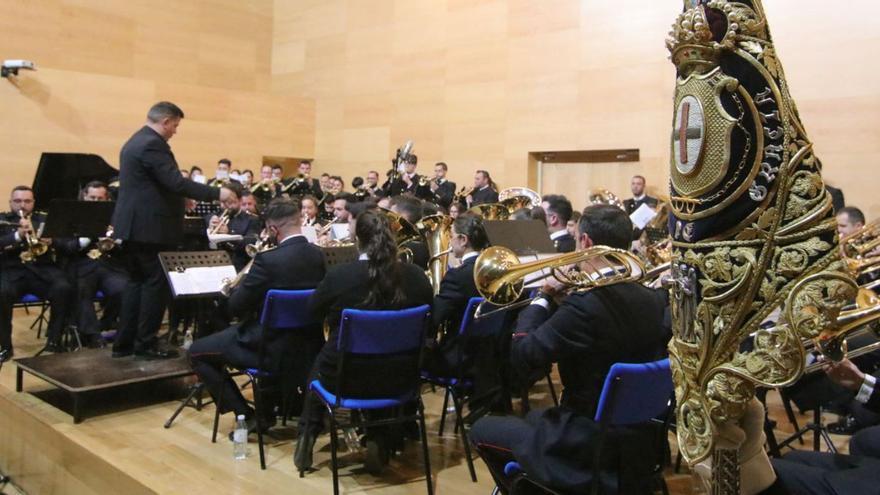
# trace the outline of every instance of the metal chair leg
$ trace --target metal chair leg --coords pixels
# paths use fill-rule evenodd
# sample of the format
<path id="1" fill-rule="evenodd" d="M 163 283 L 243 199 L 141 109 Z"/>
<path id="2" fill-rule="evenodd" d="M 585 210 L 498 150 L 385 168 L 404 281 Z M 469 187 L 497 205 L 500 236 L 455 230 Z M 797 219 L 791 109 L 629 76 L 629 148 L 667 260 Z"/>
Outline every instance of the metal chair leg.
<path id="1" fill-rule="evenodd" d="M 469 439 L 463 419 L 461 399 L 453 389 L 452 396 L 453 403 L 456 410 L 456 426 L 460 427 L 461 437 L 464 444 L 465 456 L 472 482 L 477 482 L 477 478 L 471 452 Z"/>
<path id="2" fill-rule="evenodd" d="M 331 410 L 330 417 L 331 462 L 333 485 L 333 491 L 334 495 L 339 495 L 338 465 L 337 450 L 338 449 L 337 426 L 335 418 L 335 411 Z"/>
<path id="3" fill-rule="evenodd" d="M 442 436 L 443 434 L 447 412 L 448 403 L 450 391 L 449 386 L 444 388 L 445 393 L 440 420 L 438 436 Z"/>
<path id="4" fill-rule="evenodd" d="M 219 409 L 223 399 L 223 388 L 221 387 L 217 400 L 215 404 L 215 410 L 213 427 L 212 436 L 212 443 L 216 443 L 216 439 L 219 425 L 220 410 Z"/>
<path id="5" fill-rule="evenodd" d="M 419 418 L 420 435 L 421 439 L 425 471 L 428 495 L 433 495 L 433 485 L 427 440 L 424 410 L 424 406 L 420 396 L 417 403 Z"/>
<path id="6" fill-rule="evenodd" d="M 547 374 L 546 378 L 551 396 L 555 406 L 558 407 L 559 403 L 557 395 L 552 379 L 551 375 L 552 371 L 551 367 L 551 372 Z"/>
<path id="7" fill-rule="evenodd" d="M 258 447 L 261 469 L 265 471 L 266 467 L 263 437 L 263 419 L 264 415 L 263 410 L 264 405 L 262 399 L 261 383 L 258 377 L 252 378 L 254 396 L 258 443 Z"/>

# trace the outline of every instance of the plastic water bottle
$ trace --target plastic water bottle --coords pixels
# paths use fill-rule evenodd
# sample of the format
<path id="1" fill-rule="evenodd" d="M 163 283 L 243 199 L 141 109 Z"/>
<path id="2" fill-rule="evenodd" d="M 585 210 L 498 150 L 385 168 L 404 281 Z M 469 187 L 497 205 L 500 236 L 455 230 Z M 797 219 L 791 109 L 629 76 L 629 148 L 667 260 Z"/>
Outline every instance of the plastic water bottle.
<path id="1" fill-rule="evenodd" d="M 233 451 L 234 459 L 239 460 L 244 460 L 247 456 L 247 448 L 248 430 L 246 420 L 244 415 L 238 415 L 237 417 L 235 429 L 233 433 Z"/>
<path id="2" fill-rule="evenodd" d="M 187 329 L 184 338 L 183 342 L 182 347 L 184 350 L 188 350 L 191 346 L 193 342 L 193 333 L 192 329 Z"/>

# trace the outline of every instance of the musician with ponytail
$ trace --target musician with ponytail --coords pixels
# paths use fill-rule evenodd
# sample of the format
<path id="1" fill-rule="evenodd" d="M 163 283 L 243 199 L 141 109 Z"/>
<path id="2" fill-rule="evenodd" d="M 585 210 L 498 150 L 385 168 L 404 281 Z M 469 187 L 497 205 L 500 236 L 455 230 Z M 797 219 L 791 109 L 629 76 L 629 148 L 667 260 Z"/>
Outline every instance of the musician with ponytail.
<path id="1" fill-rule="evenodd" d="M 313 367 L 311 380 L 318 379 L 327 390 L 335 391 L 338 356 L 336 349 L 338 327 L 343 309 L 394 310 L 431 304 L 433 296 L 432 288 L 422 269 L 412 264 L 404 263 L 398 259 L 396 243 L 386 216 L 375 209 L 366 209 L 355 216 L 352 227 L 360 254 L 358 261 L 337 265 L 331 268 L 313 296 L 312 309 L 316 316 L 326 321 L 330 329 L 329 339 L 319 354 Z M 393 359 L 380 362 L 346 361 L 347 377 L 365 376 L 363 382 L 350 385 L 365 395 L 379 395 L 402 388 L 400 381 L 405 374 L 398 371 L 399 366 Z M 312 463 L 312 451 L 316 437 L 323 428 L 324 407 L 316 397 L 308 394 L 299 423 L 299 436 L 294 461 L 300 472 L 308 470 Z"/>

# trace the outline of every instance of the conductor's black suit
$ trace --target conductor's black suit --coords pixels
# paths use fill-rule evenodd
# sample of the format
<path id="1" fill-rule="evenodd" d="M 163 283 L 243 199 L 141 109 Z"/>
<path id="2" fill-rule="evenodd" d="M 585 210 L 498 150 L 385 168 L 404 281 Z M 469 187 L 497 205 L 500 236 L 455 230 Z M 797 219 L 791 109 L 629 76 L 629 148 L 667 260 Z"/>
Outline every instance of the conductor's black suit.
<path id="1" fill-rule="evenodd" d="M 160 326 L 167 300 L 166 278 L 157 256 L 160 251 L 171 249 L 182 240 L 186 196 L 206 202 L 219 199 L 220 189 L 197 183 L 182 176 L 167 141 L 158 132 L 145 125 L 125 143 L 120 154 L 120 184 L 117 203 L 113 215 L 114 236 L 123 241 L 124 262 L 130 278 L 123 295 L 119 333 L 114 344 L 114 354 L 118 356 L 151 351 L 156 345 L 156 335 Z"/>

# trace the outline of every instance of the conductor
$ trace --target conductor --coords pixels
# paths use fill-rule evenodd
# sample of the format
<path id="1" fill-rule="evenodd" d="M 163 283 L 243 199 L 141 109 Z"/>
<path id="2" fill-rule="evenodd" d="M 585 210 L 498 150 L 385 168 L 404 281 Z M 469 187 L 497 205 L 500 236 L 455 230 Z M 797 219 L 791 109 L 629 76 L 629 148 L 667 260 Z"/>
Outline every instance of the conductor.
<path id="1" fill-rule="evenodd" d="M 231 193 L 223 188 L 214 188 L 183 178 L 167 141 L 175 134 L 184 113 L 174 103 L 162 101 L 150 107 L 145 125 L 126 142 L 120 153 L 120 184 L 117 203 L 113 216 L 114 236 L 122 241 L 123 261 L 131 279 L 123 292 L 119 332 L 113 347 L 113 358 L 120 358 L 132 355 L 139 359 L 160 359 L 176 357 L 177 351 L 159 349 L 156 339 L 167 301 L 167 283 L 158 256 L 159 251 L 171 250 L 182 240 L 185 197 L 204 201 L 223 200 Z"/>

